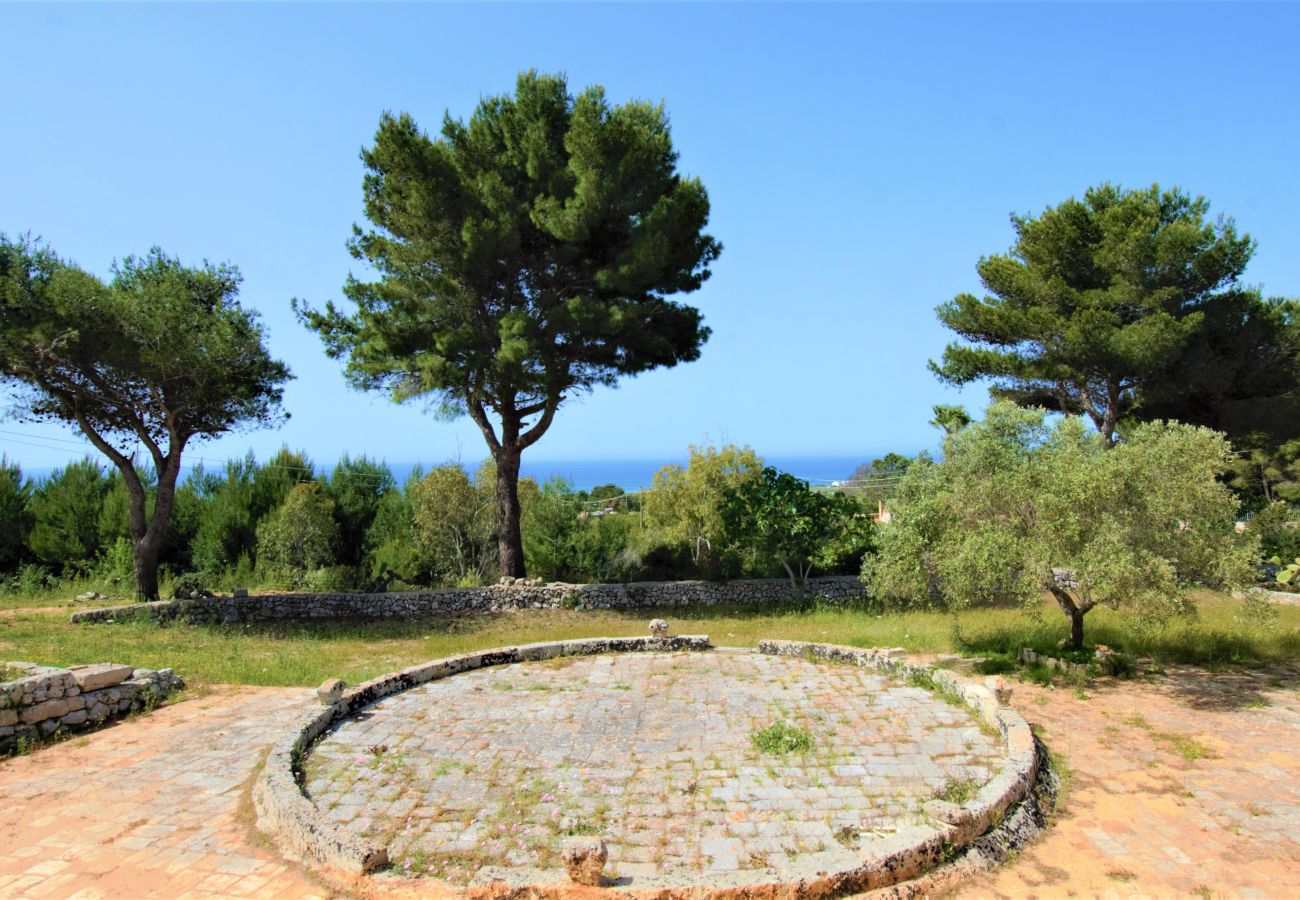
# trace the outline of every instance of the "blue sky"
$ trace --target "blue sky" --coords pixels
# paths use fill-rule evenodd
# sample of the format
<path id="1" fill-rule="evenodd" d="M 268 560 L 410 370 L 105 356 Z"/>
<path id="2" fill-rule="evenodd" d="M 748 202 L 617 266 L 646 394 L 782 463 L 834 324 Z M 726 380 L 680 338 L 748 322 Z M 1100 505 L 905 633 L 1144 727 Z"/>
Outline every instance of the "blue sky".
<path id="1" fill-rule="evenodd" d="M 262 311 L 273 349 L 298 375 L 285 394 L 292 420 L 281 429 L 232 435 L 194 450 L 209 459 L 302 446 L 320 463 L 349 451 L 400 461 L 482 458 L 482 438 L 470 422 L 441 423 L 420 409 L 353 392 L 290 312 L 289 299 L 334 300 L 353 262 L 344 245 L 361 212 L 359 149 L 370 141 L 382 110 L 409 111 L 427 130 L 437 130 L 444 110 L 466 117 L 481 95 L 508 91 L 520 69 L 565 70 L 574 89 L 600 82 L 615 101 L 642 96 L 666 102 L 683 172 L 701 177 L 712 197 L 711 232 L 726 244 L 711 281 L 692 297 L 714 332 L 699 362 L 629 380 L 565 406 L 548 436 L 528 452 L 534 459 L 675 458 L 692 442 L 735 440 L 773 456 L 857 456 L 934 447 L 930 405 L 948 401 L 983 407 L 986 391 L 945 389 L 925 368 L 949 340 L 932 310 L 959 291 L 978 289 L 975 262 L 1010 245 L 1009 212 L 1036 212 L 1105 179 L 1139 187 L 1156 181 L 1205 195 L 1260 242 L 1247 279 L 1274 294 L 1300 295 L 1300 69 L 1293 63 L 1300 8 L 1293 5 L 690 5 L 5 5 L 0 5 L 0 231 L 31 231 L 86 268 L 104 275 L 113 259 L 157 244 L 184 260 L 230 260 L 244 271 L 243 302 Z M 29 445 L 70 431 L 1 422 L 0 450 L 32 468 L 63 464 L 68 453 Z"/>

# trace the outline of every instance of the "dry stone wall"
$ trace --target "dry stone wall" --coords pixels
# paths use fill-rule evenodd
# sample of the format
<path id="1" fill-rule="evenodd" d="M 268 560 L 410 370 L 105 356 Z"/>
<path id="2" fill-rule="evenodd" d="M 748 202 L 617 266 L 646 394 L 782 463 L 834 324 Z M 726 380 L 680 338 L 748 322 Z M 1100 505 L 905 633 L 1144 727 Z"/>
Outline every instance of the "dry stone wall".
<path id="1" fill-rule="evenodd" d="M 183 687 L 183 681 L 169 669 L 155 671 L 110 663 L 76 666 L 65 669 L 24 662 L 0 663 L 0 676 L 13 679 L 0 682 L 0 754 L 12 753 L 27 742 L 51 735 L 60 729 L 69 730 L 94 727 L 108 720 L 161 701 L 173 691 Z"/>
<path id="2" fill-rule="evenodd" d="M 721 582 L 693 581 L 610 584 L 500 584 L 491 586 L 394 593 L 299 593 L 246 596 L 221 596 L 156 602 L 74 612 L 72 622 L 117 622 L 148 618 L 162 625 L 168 622 L 238 624 L 283 620 L 338 619 L 403 619 L 470 611 L 497 611 L 531 608 L 609 609 L 708 606 L 721 604 L 766 605 L 788 600 L 793 595 L 790 583 L 783 578 Z M 807 594 L 833 600 L 859 599 L 865 596 L 862 582 L 857 576 L 830 576 L 808 579 Z"/>

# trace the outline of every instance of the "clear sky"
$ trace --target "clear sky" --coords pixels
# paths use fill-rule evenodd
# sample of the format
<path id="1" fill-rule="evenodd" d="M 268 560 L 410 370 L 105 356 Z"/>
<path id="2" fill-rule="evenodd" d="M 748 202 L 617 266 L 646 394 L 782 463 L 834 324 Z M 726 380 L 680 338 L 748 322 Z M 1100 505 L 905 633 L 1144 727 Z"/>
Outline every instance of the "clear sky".
<path id="1" fill-rule="evenodd" d="M 407 111 L 432 132 L 445 111 L 467 117 L 480 96 L 509 91 L 522 68 L 567 72 L 573 88 L 602 83 L 613 99 L 662 98 L 671 117 L 682 172 L 701 177 L 713 201 L 710 229 L 726 246 L 711 281 L 692 297 L 714 332 L 699 362 L 641 376 L 566 405 L 531 457 L 555 459 L 678 457 L 688 444 L 729 439 L 771 455 L 869 456 L 934 446 L 929 407 L 938 401 L 984 406 L 984 388 L 946 389 L 925 368 L 949 340 L 932 310 L 959 291 L 979 289 L 973 265 L 1013 240 L 1007 214 L 1039 211 L 1106 179 L 1140 187 L 1156 181 L 1205 195 L 1260 242 L 1247 279 L 1274 294 L 1300 295 L 1300 68 L 1294 64 L 1300 12 L 1296 5 L 578 5 L 0 5 L 0 231 L 34 233 L 90 271 L 106 275 L 112 259 L 157 245 L 187 261 L 231 261 L 244 271 L 243 303 L 262 311 L 273 350 L 298 376 L 284 395 L 293 419 L 280 430 L 237 434 L 196 447 L 195 454 L 220 459 L 254 448 L 262 459 L 283 443 L 306 449 L 319 463 L 361 451 L 393 462 L 483 458 L 482 437 L 468 420 L 452 423 L 346 388 L 338 367 L 290 314 L 289 299 L 334 300 L 353 262 L 344 245 L 361 212 L 361 146 L 370 142 L 382 110 Z M 68 453 L 16 443 L 15 434 L 72 437 L 68 431 L 0 421 L 0 450 L 31 468 L 63 464 Z"/>

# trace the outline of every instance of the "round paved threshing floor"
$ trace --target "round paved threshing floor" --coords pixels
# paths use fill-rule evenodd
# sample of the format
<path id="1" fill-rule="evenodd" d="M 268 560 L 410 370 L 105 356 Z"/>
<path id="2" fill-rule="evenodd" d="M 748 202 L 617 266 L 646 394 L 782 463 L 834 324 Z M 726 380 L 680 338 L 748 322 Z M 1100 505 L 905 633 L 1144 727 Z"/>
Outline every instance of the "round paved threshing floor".
<path id="1" fill-rule="evenodd" d="M 426 873 L 461 883 L 499 878 L 523 883 L 563 879 L 559 850 L 566 834 L 596 834 L 610 846 L 608 871 L 629 887 L 781 880 L 856 867 L 875 841 L 887 840 L 895 829 L 923 821 L 922 803 L 941 794 L 973 794 L 999 767 L 1003 745 L 964 708 L 950 705 L 928 691 L 865 669 L 748 653 L 622 654 L 510 665 L 461 674 L 390 697 L 333 731 L 314 748 L 307 763 L 307 792 L 332 821 L 387 845 L 398 872 Z M 782 754 L 759 749 L 753 736 L 779 722 L 809 735 L 811 750 Z"/>

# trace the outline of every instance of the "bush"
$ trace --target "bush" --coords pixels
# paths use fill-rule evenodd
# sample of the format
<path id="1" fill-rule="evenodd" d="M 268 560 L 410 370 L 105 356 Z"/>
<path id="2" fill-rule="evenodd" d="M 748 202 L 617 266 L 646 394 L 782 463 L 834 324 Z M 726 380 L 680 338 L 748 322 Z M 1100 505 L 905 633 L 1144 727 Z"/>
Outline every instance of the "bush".
<path id="1" fill-rule="evenodd" d="M 334 516 L 334 502 L 314 483 L 303 483 L 292 486 L 283 503 L 258 526 L 258 566 L 273 578 L 286 579 L 294 586 L 302 584 L 308 572 L 333 564 L 338 531 Z"/>
<path id="2" fill-rule="evenodd" d="M 1300 520 L 1288 503 L 1278 501 L 1269 504 L 1252 516 L 1247 525 L 1247 531 L 1258 536 L 1260 544 L 1260 554 L 1263 559 L 1278 557 L 1288 561 L 1300 556 Z"/>
<path id="3" fill-rule="evenodd" d="M 21 468 L 4 458 L 0 458 L 0 572 L 14 571 L 25 558 L 27 550 L 26 544 L 32 525 L 32 518 L 30 510 L 31 482 L 23 480 Z"/>
<path id="4" fill-rule="evenodd" d="M 92 569 L 100 553 L 101 543 L 99 524 L 104 498 L 110 484 L 99 465 L 87 459 L 54 471 L 48 479 L 39 485 L 31 497 L 30 508 L 33 524 L 29 539 L 30 550 L 38 560 L 64 575 L 84 575 Z"/>

